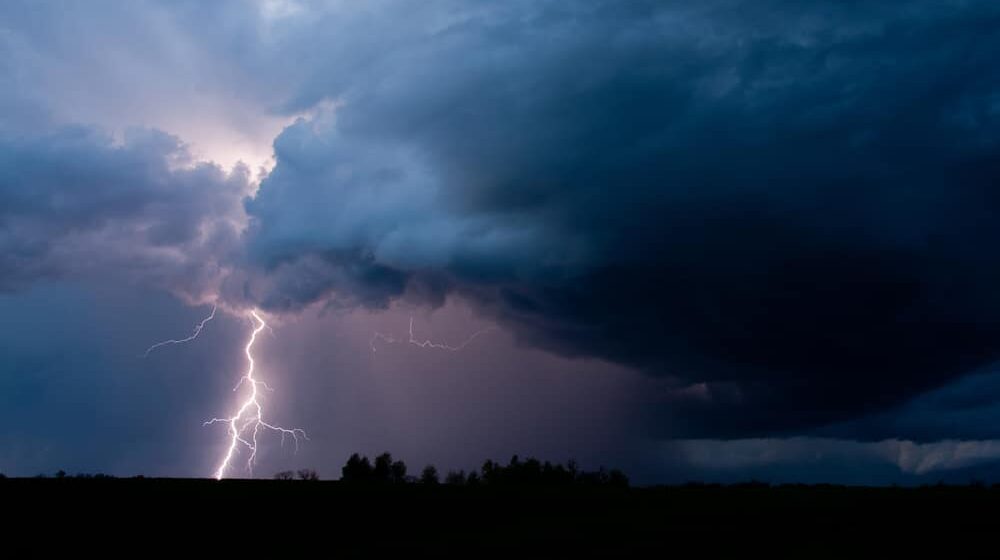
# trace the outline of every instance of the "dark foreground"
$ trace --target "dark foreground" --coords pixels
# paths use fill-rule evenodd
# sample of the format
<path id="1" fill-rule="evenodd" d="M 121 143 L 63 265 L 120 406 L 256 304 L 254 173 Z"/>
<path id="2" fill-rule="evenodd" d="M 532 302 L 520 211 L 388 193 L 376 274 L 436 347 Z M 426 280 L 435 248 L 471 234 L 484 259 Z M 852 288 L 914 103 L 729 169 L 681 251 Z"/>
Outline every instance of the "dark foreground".
<path id="1" fill-rule="evenodd" d="M 330 552 L 322 556 L 347 557 L 389 550 L 434 552 L 465 557 L 499 552 L 513 558 L 588 555 L 635 551 L 708 554 L 760 552 L 807 558 L 881 553 L 898 554 L 901 550 L 940 551 L 952 557 L 980 552 L 993 557 L 1000 525 L 1000 487 L 857 488 L 829 486 L 612 488 L 574 489 L 351 485 L 322 481 L 226 481 L 167 479 L 65 479 L 0 479 L 4 539 L 7 543 L 35 545 L 41 551 L 63 539 L 84 550 L 104 550 L 137 538 L 148 550 L 164 547 L 233 545 L 231 552 L 247 549 Z"/>

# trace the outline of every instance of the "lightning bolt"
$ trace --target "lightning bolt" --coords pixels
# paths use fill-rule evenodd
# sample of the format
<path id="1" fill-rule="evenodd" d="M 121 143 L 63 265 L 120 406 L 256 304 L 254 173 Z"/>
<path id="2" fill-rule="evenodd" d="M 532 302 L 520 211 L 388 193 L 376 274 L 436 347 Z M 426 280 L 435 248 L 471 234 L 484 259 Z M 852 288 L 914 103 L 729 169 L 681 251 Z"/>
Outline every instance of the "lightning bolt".
<path id="1" fill-rule="evenodd" d="M 190 342 L 197 338 L 207 323 L 215 317 L 217 309 L 217 304 L 215 304 L 212 309 L 211 314 L 200 322 L 194 329 L 193 333 L 189 337 L 181 339 L 171 339 L 156 343 L 149 347 L 141 357 L 146 358 L 154 350 L 160 347 L 168 345 L 179 344 Z"/>
<path id="2" fill-rule="evenodd" d="M 456 346 L 440 343 L 435 343 L 428 339 L 423 340 L 419 340 L 414 336 L 413 317 L 411 316 L 409 321 L 408 340 L 397 339 L 391 335 L 387 335 L 376 331 L 373 335 L 370 341 L 370 345 L 372 352 L 376 352 L 376 341 L 381 340 L 387 343 L 405 342 L 423 348 L 427 348 L 443 350 L 454 352 L 460 351 L 478 337 L 483 334 L 493 329 L 490 327 L 476 331 L 463 342 Z"/>
<path id="3" fill-rule="evenodd" d="M 254 377 L 255 363 L 252 350 L 258 336 L 268 325 L 254 309 L 249 315 L 257 322 L 244 349 L 248 364 L 247 370 L 234 389 L 235 391 L 245 384 L 249 386 L 250 392 L 232 417 L 226 418 L 214 418 L 204 423 L 205 426 L 217 423 L 227 424 L 230 444 L 214 475 L 217 480 L 222 479 L 228 470 L 232 468 L 232 462 L 240 447 L 245 447 L 249 453 L 247 460 L 247 470 L 252 474 L 258 447 L 258 437 L 261 430 L 269 430 L 280 433 L 283 445 L 286 437 L 291 436 L 294 440 L 297 451 L 300 437 L 309 440 L 303 429 L 288 429 L 268 423 L 264 419 L 259 389 L 271 390 L 264 382 Z"/>

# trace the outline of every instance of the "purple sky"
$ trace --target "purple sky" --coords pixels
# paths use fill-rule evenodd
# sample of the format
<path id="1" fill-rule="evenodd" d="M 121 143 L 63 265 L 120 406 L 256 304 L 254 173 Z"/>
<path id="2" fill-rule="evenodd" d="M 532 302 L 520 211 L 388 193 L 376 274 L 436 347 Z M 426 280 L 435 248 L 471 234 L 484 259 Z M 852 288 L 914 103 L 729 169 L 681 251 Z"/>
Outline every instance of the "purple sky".
<path id="1" fill-rule="evenodd" d="M 202 423 L 237 410 L 249 387 L 232 390 L 243 372 L 253 309 L 270 324 L 254 347 L 266 418 L 310 434 L 298 450 L 272 433 L 261 436 L 255 475 L 307 466 L 333 478 L 349 454 L 389 451 L 412 464 L 465 469 L 512 455 L 621 467 L 641 483 L 748 479 L 880 483 L 997 477 L 1000 472 L 1000 387 L 994 365 L 1000 360 L 999 168 L 1000 154 L 1000 9 L 989 1 L 856 3 L 723 0 L 676 5 L 640 1 L 352 2 L 297 0 L 60 3 L 16 0 L 0 5 L 0 317 L 0 472 L 24 476 L 57 470 L 210 477 L 228 445 L 226 427 Z M 187 337 L 215 305 L 220 311 L 193 342 L 143 351 L 158 341 Z M 416 338 L 454 346 L 487 329 L 457 352 L 405 343 L 411 316 Z M 248 449 L 240 446 L 228 476 L 244 476 Z"/>

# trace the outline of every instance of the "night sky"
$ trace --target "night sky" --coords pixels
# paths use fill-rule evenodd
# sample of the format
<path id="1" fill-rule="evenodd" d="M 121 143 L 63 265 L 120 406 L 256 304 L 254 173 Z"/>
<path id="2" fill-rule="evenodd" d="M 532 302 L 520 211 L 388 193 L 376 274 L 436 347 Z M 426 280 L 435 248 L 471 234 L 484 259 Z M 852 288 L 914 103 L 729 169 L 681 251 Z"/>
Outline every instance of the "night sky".
<path id="1" fill-rule="evenodd" d="M 598 0 L 428 1 L 218 0 L 61 2 L 7 0 L 0 10 L 0 473 L 25 476 L 56 471 L 210 477 L 227 445 L 226 427 L 202 423 L 237 408 L 253 309 L 268 319 L 254 352 L 270 420 L 308 432 L 298 447 L 272 433 L 263 435 L 254 475 L 308 466 L 333 479 L 349 454 L 388 451 L 412 464 L 466 469 L 514 454 L 622 468 L 638 483 L 755 480 L 881 484 L 1000 477 L 1000 4 L 992 0 L 619 2 Z M 193 342 L 144 351 L 158 341 L 187 337 L 215 305 L 219 311 Z M 414 340 L 464 347 L 456 351 L 409 343 L 411 317 Z"/>

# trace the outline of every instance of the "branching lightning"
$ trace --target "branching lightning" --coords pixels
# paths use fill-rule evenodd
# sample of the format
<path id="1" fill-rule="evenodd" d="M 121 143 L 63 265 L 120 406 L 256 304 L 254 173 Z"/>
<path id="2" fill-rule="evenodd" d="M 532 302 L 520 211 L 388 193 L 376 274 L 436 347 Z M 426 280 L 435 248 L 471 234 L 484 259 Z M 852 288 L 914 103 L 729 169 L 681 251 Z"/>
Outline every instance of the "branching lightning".
<path id="1" fill-rule="evenodd" d="M 244 348 L 248 366 L 232 391 L 237 391 L 247 385 L 249 393 L 232 416 L 224 418 L 217 417 L 204 422 L 205 426 L 220 423 L 226 425 L 229 441 L 226 451 L 213 475 L 215 479 L 221 479 L 234 468 L 233 462 L 242 449 L 247 453 L 246 467 L 251 476 L 256 462 L 260 433 L 268 430 L 280 434 L 283 445 L 288 436 L 293 439 L 297 451 L 301 439 L 309 440 L 306 432 L 299 428 L 285 428 L 265 421 L 260 390 L 273 391 L 266 383 L 255 376 L 256 367 L 253 350 L 259 334 L 270 327 L 256 310 L 251 310 L 250 316 L 254 322 L 254 327 Z M 375 332 L 370 341 L 371 352 L 377 351 L 376 342 L 380 340 L 390 344 L 399 343 L 411 344 L 420 348 L 459 352 L 481 335 L 493 329 L 490 327 L 476 331 L 457 346 L 417 338 L 414 332 L 414 319 L 410 316 L 407 339 L 398 339 L 391 335 Z M 196 325 L 191 335 L 182 339 L 170 339 L 151 345 L 142 356 L 147 357 L 152 351 L 164 346 L 191 342 L 199 336 L 207 323 L 215 318 L 218 308 L 215 304 L 210 314 Z"/>
<path id="2" fill-rule="evenodd" d="M 190 342 L 197 338 L 207 323 L 215 317 L 217 309 L 217 304 L 214 305 L 210 315 L 204 319 L 195 327 L 193 332 L 189 337 L 181 339 L 171 339 L 156 343 L 149 347 L 142 356 L 144 358 L 148 357 L 151 352 L 156 349 L 163 346 Z"/>
<path id="3" fill-rule="evenodd" d="M 264 420 L 263 410 L 259 396 L 259 389 L 271 390 L 264 382 L 255 378 L 255 362 L 252 351 L 258 335 L 268 326 L 255 309 L 249 314 L 257 322 L 245 347 L 245 353 L 248 363 L 248 368 L 234 389 L 234 392 L 244 385 L 248 385 L 250 393 L 237 410 L 234 415 L 228 418 L 214 418 L 206 422 L 205 425 L 223 423 L 227 425 L 230 439 L 229 446 L 214 475 L 215 479 L 221 479 L 232 466 L 232 462 L 240 448 L 245 448 L 248 453 L 247 462 L 247 470 L 252 474 L 258 447 L 258 436 L 262 429 L 280 433 L 283 444 L 287 436 L 293 437 L 297 451 L 300 437 L 308 440 L 305 431 L 297 428 L 289 429 L 274 425 Z"/>
<path id="4" fill-rule="evenodd" d="M 444 350 L 454 352 L 460 351 L 481 335 L 492 330 L 492 327 L 478 330 L 468 337 L 465 341 L 458 345 L 454 346 L 442 343 L 435 343 L 428 339 L 422 340 L 418 340 L 414 334 L 413 317 L 411 316 L 409 321 L 408 340 L 399 339 L 376 331 L 373 335 L 370 341 L 370 345 L 372 352 L 376 352 L 376 341 L 381 340 L 389 344 L 405 342 L 422 348 L 426 348 Z"/>

